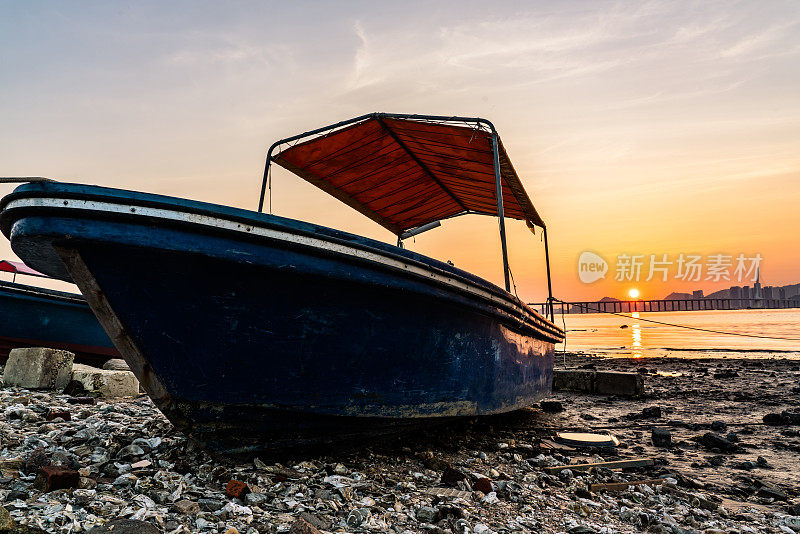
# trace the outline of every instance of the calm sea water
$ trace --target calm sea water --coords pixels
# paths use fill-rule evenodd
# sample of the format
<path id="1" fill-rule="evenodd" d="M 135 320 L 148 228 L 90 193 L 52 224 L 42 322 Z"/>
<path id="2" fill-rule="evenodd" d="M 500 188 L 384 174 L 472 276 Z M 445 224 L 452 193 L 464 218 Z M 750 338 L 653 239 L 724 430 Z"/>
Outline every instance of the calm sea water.
<path id="1" fill-rule="evenodd" d="M 800 359 L 800 309 L 783 309 L 779 310 L 742 310 L 638 313 L 638 319 L 606 314 L 564 314 L 567 332 L 566 349 L 570 351 L 582 351 L 621 357 L 657 357 L 662 356 L 697 357 L 744 357 L 753 358 L 776 357 Z M 642 319 L 651 319 L 664 322 L 721 331 L 799 339 L 792 341 L 741 337 L 682 329 L 647 322 Z M 562 325 L 561 315 L 556 315 L 556 323 Z"/>

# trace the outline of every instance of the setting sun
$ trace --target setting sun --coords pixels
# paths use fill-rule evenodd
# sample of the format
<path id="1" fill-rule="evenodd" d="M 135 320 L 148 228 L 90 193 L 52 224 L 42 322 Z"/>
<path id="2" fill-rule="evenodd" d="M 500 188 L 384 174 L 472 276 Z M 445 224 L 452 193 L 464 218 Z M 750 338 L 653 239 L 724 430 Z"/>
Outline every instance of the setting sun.
<path id="1" fill-rule="evenodd" d="M 640 294 L 639 290 L 635 288 L 629 290 L 628 294 L 629 296 L 630 297 L 634 299 L 638 298 Z"/>

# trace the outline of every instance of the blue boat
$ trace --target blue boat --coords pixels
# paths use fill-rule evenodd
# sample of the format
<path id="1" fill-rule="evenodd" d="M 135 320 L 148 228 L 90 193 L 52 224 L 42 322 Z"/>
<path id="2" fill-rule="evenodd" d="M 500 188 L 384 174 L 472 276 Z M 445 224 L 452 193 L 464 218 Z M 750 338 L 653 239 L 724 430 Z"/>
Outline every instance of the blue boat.
<path id="1" fill-rule="evenodd" d="M 21 263 L 3 260 L 0 264 L 0 271 L 14 273 L 14 282 L 0 281 L 0 352 L 0 361 L 5 362 L 11 349 L 25 347 L 46 347 L 74 352 L 77 361 L 97 365 L 101 364 L 111 358 L 120 358 L 119 353 L 104 331 L 86 302 L 81 295 L 17 283 L 15 275 L 45 276 Z"/>
<path id="2" fill-rule="evenodd" d="M 24 184 L 0 201 L 0 229 L 10 239 L 14 252 L 33 268 L 57 278 L 74 281 L 151 398 L 176 426 L 201 442 L 210 452 L 225 455 L 281 450 L 290 447 L 362 440 L 366 437 L 456 417 L 496 414 L 526 407 L 550 392 L 554 349 L 564 334 L 551 320 L 528 307 L 511 290 L 505 239 L 505 217 L 523 220 L 544 232 L 544 225 L 525 192 L 492 124 L 482 119 L 374 113 L 282 140 L 269 148 L 258 212 L 172 197 L 79 184 L 44 182 Z M 463 270 L 403 248 L 405 239 L 463 213 L 498 216 L 506 285 L 505 290 Z M 271 191 L 271 164 L 283 166 L 378 222 L 397 236 L 397 244 L 389 244 L 313 224 L 261 212 Z"/>

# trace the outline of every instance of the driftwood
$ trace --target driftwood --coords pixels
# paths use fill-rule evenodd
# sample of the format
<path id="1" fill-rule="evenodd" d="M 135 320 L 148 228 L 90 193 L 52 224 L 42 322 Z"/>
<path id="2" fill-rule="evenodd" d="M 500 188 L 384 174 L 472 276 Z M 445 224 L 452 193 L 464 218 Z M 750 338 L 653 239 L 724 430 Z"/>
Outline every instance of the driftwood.
<path id="1" fill-rule="evenodd" d="M 640 467 L 653 466 L 655 461 L 651 458 L 641 458 L 637 459 L 595 463 L 567 465 L 563 465 L 552 467 L 548 467 L 544 468 L 544 471 L 551 474 L 557 473 L 565 469 L 569 469 L 575 471 L 587 471 L 592 468 L 599 468 L 618 469 L 632 467 Z"/>
<path id="2" fill-rule="evenodd" d="M 557 443 L 551 440 L 547 439 L 540 439 L 540 446 L 544 449 L 560 450 L 561 451 L 572 452 L 576 450 L 575 448 L 564 444 Z"/>
<path id="3" fill-rule="evenodd" d="M 631 486 L 646 485 L 660 485 L 664 483 L 664 479 L 647 479 L 643 480 L 638 480 L 625 482 L 611 483 L 606 483 L 590 484 L 590 491 L 594 492 L 602 490 L 611 491 L 623 491 Z"/>

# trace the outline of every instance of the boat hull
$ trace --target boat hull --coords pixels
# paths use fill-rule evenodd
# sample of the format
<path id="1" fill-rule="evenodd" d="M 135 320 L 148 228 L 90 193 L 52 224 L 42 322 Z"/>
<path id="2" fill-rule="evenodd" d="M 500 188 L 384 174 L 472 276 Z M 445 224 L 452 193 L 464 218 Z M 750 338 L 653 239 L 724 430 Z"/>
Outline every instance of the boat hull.
<path id="1" fill-rule="evenodd" d="M 100 325 L 87 303 L 82 296 L 14 283 L 0 282 L 0 312 L 4 318 L 0 327 L 0 362 L 5 362 L 10 351 L 15 348 L 30 347 L 44 347 L 67 350 L 75 353 L 76 360 L 85 363 L 99 365 L 111 358 L 120 358 L 119 353 Z"/>
<path id="2" fill-rule="evenodd" d="M 345 234 L 289 220 L 151 196 L 130 197 L 122 192 L 83 189 L 81 200 L 69 199 L 70 207 L 63 208 L 64 191 L 48 193 L 53 202 L 29 201 L 19 189 L 15 200 L 5 202 L 1 223 L 16 252 L 35 268 L 52 275 L 69 273 L 154 402 L 178 427 L 198 439 L 212 452 L 230 454 L 348 440 L 448 418 L 499 413 L 527 406 L 549 392 L 552 381 L 553 348 L 560 331 L 507 294 L 485 282 L 418 255 Z"/>

